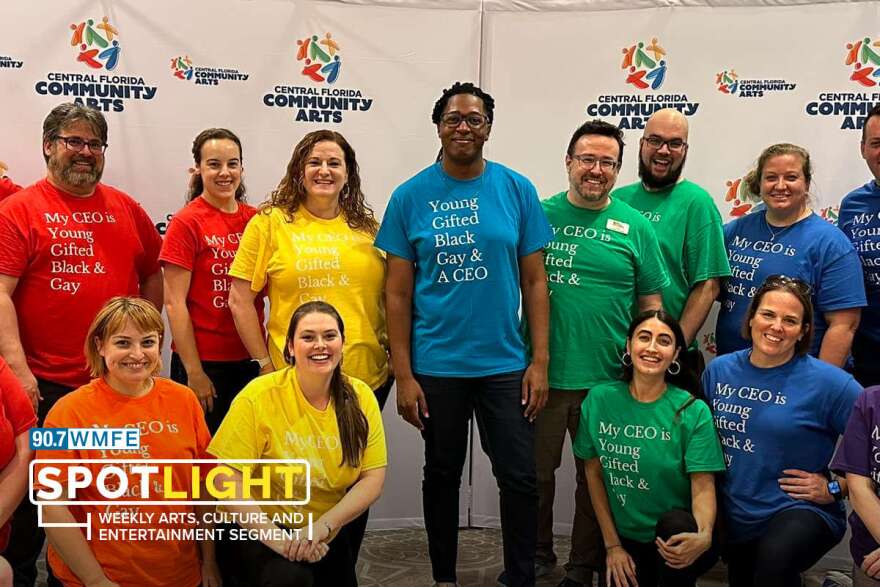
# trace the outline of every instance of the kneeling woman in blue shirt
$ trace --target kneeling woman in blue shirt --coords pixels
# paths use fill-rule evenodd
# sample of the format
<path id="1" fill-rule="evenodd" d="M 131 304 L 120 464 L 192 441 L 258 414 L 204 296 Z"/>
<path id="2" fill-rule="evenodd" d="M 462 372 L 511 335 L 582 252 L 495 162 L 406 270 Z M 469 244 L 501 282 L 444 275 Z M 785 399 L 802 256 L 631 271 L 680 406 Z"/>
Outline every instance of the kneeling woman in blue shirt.
<path id="1" fill-rule="evenodd" d="M 720 487 L 727 532 L 725 554 L 731 587 L 772 586 L 778 587 L 801 586 L 800 573 L 808 569 L 844 537 L 845 511 L 840 501 L 846 490 L 844 481 L 832 481 L 827 471 L 838 437 L 842 434 L 861 387 L 845 371 L 807 355 L 811 344 L 813 317 L 809 286 L 803 281 L 773 274 L 758 289 L 749 307 L 742 335 L 751 341 L 750 348 L 717 358 L 704 372 L 703 383 L 722 442 L 728 471 Z"/>

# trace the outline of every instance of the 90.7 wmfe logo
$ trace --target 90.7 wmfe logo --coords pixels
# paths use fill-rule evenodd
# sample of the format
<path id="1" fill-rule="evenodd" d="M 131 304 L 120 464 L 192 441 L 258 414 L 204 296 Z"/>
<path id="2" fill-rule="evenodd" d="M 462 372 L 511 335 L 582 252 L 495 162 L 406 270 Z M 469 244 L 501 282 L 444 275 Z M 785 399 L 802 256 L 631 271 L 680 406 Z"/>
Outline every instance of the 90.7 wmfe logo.
<path id="1" fill-rule="evenodd" d="M 43 506 L 82 506 L 85 510 L 84 522 L 58 524 L 83 528 L 87 540 L 196 540 L 229 538 L 233 540 L 268 539 L 313 539 L 313 515 L 299 512 L 270 514 L 261 510 L 260 521 L 248 514 L 248 523 L 261 522 L 277 525 L 274 530 L 247 530 L 241 522 L 237 527 L 214 527 L 215 522 L 239 523 L 239 516 L 233 511 L 208 511 L 198 516 L 191 506 L 243 505 L 299 507 L 310 502 L 311 469 L 308 461 L 301 459 L 117 459 L 112 458 L 39 458 L 31 461 L 29 471 L 29 500 L 38 507 L 38 526 L 55 527 L 53 523 L 44 521 Z M 37 428 L 30 431 L 31 450 L 52 451 L 52 455 L 68 450 L 95 450 L 98 454 L 133 453 L 140 449 L 140 430 L 136 428 Z M 284 488 L 281 496 L 271 494 L 279 488 Z"/>

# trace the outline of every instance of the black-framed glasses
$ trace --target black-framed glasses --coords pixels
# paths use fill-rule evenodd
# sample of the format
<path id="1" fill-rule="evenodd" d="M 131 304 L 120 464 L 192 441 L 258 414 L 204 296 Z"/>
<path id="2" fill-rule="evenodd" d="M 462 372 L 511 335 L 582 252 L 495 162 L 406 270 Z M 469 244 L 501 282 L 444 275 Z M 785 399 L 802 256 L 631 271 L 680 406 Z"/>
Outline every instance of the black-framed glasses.
<path id="1" fill-rule="evenodd" d="M 687 144 L 683 139 L 677 139 L 665 140 L 659 137 L 653 135 L 648 137 L 643 137 L 643 140 L 648 143 L 648 145 L 657 150 L 661 149 L 664 145 L 668 146 L 670 151 L 679 151 L 685 148 Z"/>
<path id="2" fill-rule="evenodd" d="M 613 171 L 617 168 L 618 162 L 612 159 L 602 159 L 589 155 L 576 155 L 571 158 L 578 162 L 583 168 L 588 170 L 593 169 L 597 162 L 601 170 L 606 171 Z"/>
<path id="3" fill-rule="evenodd" d="M 810 284 L 799 278 L 790 277 L 783 274 L 775 274 L 768 276 L 764 282 L 763 286 L 776 287 L 783 287 L 790 286 L 795 288 L 803 295 L 809 296 L 812 292 L 812 288 Z"/>
<path id="4" fill-rule="evenodd" d="M 461 123 L 464 120 L 470 129 L 477 129 L 487 124 L 488 118 L 478 113 L 472 113 L 465 116 L 457 112 L 450 112 L 442 116 L 440 120 L 443 125 L 452 128 L 457 128 Z"/>
<path id="5" fill-rule="evenodd" d="M 80 137 L 73 136 L 71 137 L 66 137 L 58 135 L 54 139 L 64 142 L 66 149 L 76 152 L 81 152 L 86 146 L 91 153 L 96 155 L 101 154 L 105 151 L 108 145 L 97 140 L 86 141 Z"/>

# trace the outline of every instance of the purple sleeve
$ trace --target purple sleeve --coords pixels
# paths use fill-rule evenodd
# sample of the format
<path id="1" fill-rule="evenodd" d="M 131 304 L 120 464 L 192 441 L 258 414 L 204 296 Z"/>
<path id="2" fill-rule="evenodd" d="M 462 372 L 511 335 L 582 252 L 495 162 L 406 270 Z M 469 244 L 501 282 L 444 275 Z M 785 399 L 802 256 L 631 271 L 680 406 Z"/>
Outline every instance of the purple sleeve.
<path id="1" fill-rule="evenodd" d="M 843 436 L 830 467 L 838 475 L 849 473 L 867 477 L 871 477 L 872 448 L 871 434 L 877 434 L 878 423 L 876 419 L 876 412 L 874 408 L 878 399 L 877 394 L 880 390 L 879 386 L 867 390 L 859 396 L 855 403 Z"/>

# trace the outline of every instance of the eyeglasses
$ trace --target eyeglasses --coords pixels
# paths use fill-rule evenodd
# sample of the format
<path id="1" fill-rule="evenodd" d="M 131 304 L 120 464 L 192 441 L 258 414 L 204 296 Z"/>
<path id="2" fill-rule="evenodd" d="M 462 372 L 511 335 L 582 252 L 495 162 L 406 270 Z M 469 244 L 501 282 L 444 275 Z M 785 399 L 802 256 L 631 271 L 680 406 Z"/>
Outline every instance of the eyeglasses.
<path id="1" fill-rule="evenodd" d="M 108 145 L 97 140 L 87 141 L 79 137 L 70 137 L 56 136 L 55 139 L 64 142 L 67 149 L 76 152 L 81 152 L 86 146 L 91 153 L 97 155 L 103 153 Z"/>
<path id="2" fill-rule="evenodd" d="M 812 292 L 811 285 L 799 278 L 794 278 L 781 274 L 775 274 L 767 277 L 762 287 L 766 286 L 773 287 L 783 287 L 790 286 L 795 288 L 803 295 L 809 296 Z"/>
<path id="3" fill-rule="evenodd" d="M 680 139 L 663 140 L 662 138 L 655 136 L 649 136 L 642 139 L 650 145 L 653 148 L 657 150 L 661 149 L 663 145 L 667 145 L 670 151 L 679 151 L 686 147 L 687 143 Z"/>
<path id="4" fill-rule="evenodd" d="M 593 156 L 587 155 L 576 155 L 571 158 L 576 161 L 585 169 L 590 170 L 598 163 L 601 170 L 606 171 L 612 171 L 617 168 L 618 162 L 611 159 L 599 159 Z"/>
<path id="5" fill-rule="evenodd" d="M 457 128 L 461 123 L 463 119 L 466 123 L 471 129 L 476 129 L 480 128 L 488 122 L 488 118 L 478 113 L 468 114 L 466 117 L 457 112 L 452 112 L 443 115 L 440 120 L 443 125 L 452 128 Z"/>

